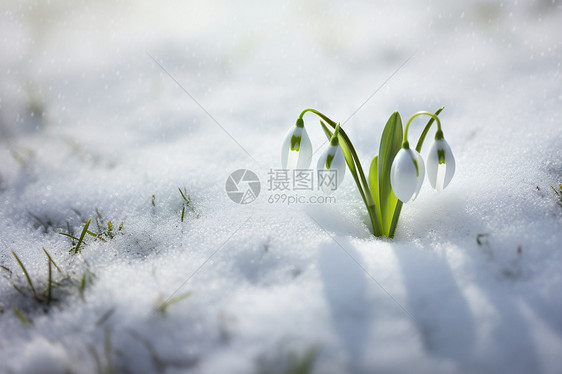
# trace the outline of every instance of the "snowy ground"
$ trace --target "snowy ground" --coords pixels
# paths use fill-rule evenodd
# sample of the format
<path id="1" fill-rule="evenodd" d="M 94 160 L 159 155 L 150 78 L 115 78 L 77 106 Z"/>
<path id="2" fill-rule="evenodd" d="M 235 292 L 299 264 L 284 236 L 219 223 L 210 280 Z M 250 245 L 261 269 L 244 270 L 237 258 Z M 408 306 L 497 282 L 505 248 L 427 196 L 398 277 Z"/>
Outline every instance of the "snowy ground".
<path id="1" fill-rule="evenodd" d="M 562 205 L 552 187 L 562 183 L 562 1 L 467 1 L 349 2 L 291 1 L 278 3 L 209 1 L 204 5 L 131 1 L 1 1 L 0 12 L 0 372 L 17 373 L 100 372 L 299 373 L 293 366 L 311 364 L 313 373 L 421 372 L 426 373 L 559 373 L 562 367 Z M 378 147 L 383 126 L 394 109 L 405 119 L 418 110 L 434 111 L 444 104 L 443 127 L 457 159 L 457 174 L 445 192 L 437 193 L 426 183 L 418 200 L 405 205 L 394 241 L 374 238 L 369 232 L 365 208 L 349 174 L 331 204 L 289 204 L 269 203 L 268 171 L 279 167 L 282 138 L 303 108 L 314 107 L 343 122 L 384 85 L 344 126 L 367 168 Z M 262 182 L 259 199 L 248 205 L 233 204 L 224 190 L 228 174 L 243 167 L 256 171 Z M 67 252 L 75 243 L 60 232 L 79 236 L 87 219 L 92 218 L 90 230 L 97 232 L 96 217 L 105 232 L 110 218 L 115 235 L 103 241 L 86 234 L 80 255 Z M 325 142 L 316 118 L 304 117 L 315 148 Z M 36 299 L 11 250 L 17 253 L 40 297 Z M 49 265 L 46 249 L 63 273 L 51 267 L 53 285 L 48 303 Z M 182 198 L 177 187 L 185 188 L 191 199 L 181 223 Z M 163 300 L 187 293 L 191 295 L 158 311 Z M 410 132 L 419 134 L 421 121 Z"/>

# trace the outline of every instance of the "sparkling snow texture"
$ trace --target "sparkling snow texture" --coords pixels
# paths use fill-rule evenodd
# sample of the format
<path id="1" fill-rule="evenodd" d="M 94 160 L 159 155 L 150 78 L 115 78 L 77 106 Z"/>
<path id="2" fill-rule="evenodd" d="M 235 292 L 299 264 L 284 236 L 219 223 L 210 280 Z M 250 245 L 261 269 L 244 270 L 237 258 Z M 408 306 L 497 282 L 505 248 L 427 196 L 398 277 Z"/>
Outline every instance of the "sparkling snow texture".
<path id="1" fill-rule="evenodd" d="M 558 0 L 504 1 L 296 1 L 114 2 L 2 0 L 0 8 L 0 263 L 0 314 L 0 373 L 96 373 L 105 370 L 134 373 L 278 373 L 313 356 L 313 373 L 559 373 L 562 366 L 562 205 L 551 187 L 562 183 L 562 2 Z M 443 192 L 435 192 L 426 180 L 416 201 L 404 205 L 394 240 L 374 238 L 369 231 L 368 216 L 350 175 L 327 204 L 283 203 L 269 188 L 270 169 L 279 169 L 281 142 L 302 109 L 313 106 L 340 122 L 356 146 L 366 171 L 377 150 L 384 123 L 398 109 L 404 122 L 418 110 L 434 111 L 443 106 L 442 127 L 456 159 L 456 176 Z M 262 179 L 260 196 L 251 204 L 233 204 L 224 190 L 229 173 L 242 168 L 252 169 Z M 79 281 L 52 288 L 52 303 L 35 300 L 11 251 L 19 256 L 39 294 L 48 285 L 48 264 L 44 247 L 62 270 Z M 80 234 L 88 217 L 91 231 L 97 233 L 96 216 L 103 230 L 110 218 L 115 231 L 122 220 L 124 228 L 105 243 L 87 234 L 80 256 L 67 253 L 74 243 L 60 232 Z M 304 122 L 316 152 L 311 163 L 316 163 L 326 139 L 316 117 L 307 113 Z M 426 120 L 421 118 L 412 123 L 409 143 L 414 144 Z M 190 296 L 157 311 L 163 300 L 188 292 Z M 180 186 L 191 197 L 189 205 L 179 194 Z M 15 309 L 32 322 L 25 326 Z M 300 192 L 306 199 L 324 194 Z M 64 277 L 53 267 L 53 280 Z M 433 130 L 421 155 L 430 148 Z M 86 275 L 82 293 L 79 282 Z"/>

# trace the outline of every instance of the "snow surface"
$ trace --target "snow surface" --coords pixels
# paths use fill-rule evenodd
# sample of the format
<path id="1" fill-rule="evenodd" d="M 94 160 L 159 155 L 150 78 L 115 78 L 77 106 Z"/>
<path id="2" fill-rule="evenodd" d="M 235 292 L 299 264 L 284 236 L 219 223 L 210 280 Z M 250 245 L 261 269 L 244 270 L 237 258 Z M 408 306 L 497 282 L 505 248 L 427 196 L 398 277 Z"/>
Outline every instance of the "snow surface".
<path id="1" fill-rule="evenodd" d="M 45 1 L 2 0 L 0 12 L 0 264 L 10 270 L 0 269 L 0 372 L 17 373 L 101 372 L 232 373 L 290 372 L 288 367 L 314 353 L 313 373 L 560 373 L 562 369 L 562 207 L 551 187 L 562 183 L 562 1 L 371 1 L 201 2 L 96 1 Z M 395 239 L 376 239 L 369 233 L 367 212 L 349 174 L 330 204 L 268 203 L 268 171 L 280 167 L 280 143 L 302 109 L 313 106 L 341 122 L 351 137 L 366 168 L 377 151 L 383 126 L 393 110 L 399 110 L 404 121 L 417 110 L 435 110 L 444 104 L 443 129 L 457 161 L 457 174 L 444 192 L 436 193 L 426 181 L 417 200 L 404 206 Z M 48 283 L 48 263 L 44 247 L 63 271 L 87 282 L 81 294 L 77 281 L 52 288 L 53 303 L 35 300 L 11 251 L 17 253 L 40 294 Z M 224 191 L 228 174 L 242 168 L 254 170 L 262 181 L 260 197 L 249 205 L 234 204 Z M 104 222 L 124 223 L 122 231 L 106 242 L 87 236 L 80 256 L 67 253 L 73 242 L 59 232 L 79 234 L 89 217 L 96 232 L 96 209 Z M 316 150 L 325 141 L 317 119 L 308 114 L 304 120 Z M 159 302 L 186 292 L 192 294 L 158 313 Z M 191 199 L 183 223 L 180 218 L 183 201 L 177 187 L 185 188 Z M 419 134 L 423 120 L 412 125 L 411 136 Z M 32 324 L 24 325 L 13 310 L 19 310 Z M 52 268 L 55 282 L 63 277 Z"/>

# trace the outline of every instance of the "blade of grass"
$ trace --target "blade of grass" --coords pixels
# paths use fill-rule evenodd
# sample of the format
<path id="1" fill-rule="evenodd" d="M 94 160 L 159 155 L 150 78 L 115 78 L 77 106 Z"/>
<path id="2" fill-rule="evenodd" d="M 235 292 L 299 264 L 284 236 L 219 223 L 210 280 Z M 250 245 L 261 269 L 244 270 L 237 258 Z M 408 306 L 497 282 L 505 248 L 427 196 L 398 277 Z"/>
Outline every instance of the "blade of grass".
<path id="1" fill-rule="evenodd" d="M 32 322 L 16 307 L 13 308 L 14 312 L 18 318 L 23 324 L 28 326 L 32 325 Z"/>
<path id="2" fill-rule="evenodd" d="M 82 231 L 81 235 L 75 248 L 74 253 L 78 253 L 81 245 L 83 241 L 85 235 L 88 230 L 89 225 L 91 220 L 91 218 L 89 218 L 86 223 Z"/>
<path id="3" fill-rule="evenodd" d="M 56 263 L 52 258 L 50 254 L 47 252 L 45 248 L 43 248 L 44 253 L 46 254 L 49 260 L 55 267 L 60 273 L 64 273 L 62 271 Z"/>
<path id="4" fill-rule="evenodd" d="M 12 253 L 15 258 L 19 264 L 23 271 L 30 287 L 32 290 L 34 296 L 36 296 L 37 295 L 34 287 L 30 277 L 25 267 L 19 258 L 13 250 L 12 249 Z"/>
<path id="5" fill-rule="evenodd" d="M 102 366 L 101 361 L 97 352 L 93 345 L 89 345 L 88 350 L 93 359 L 94 363 L 95 361 L 97 371 L 95 371 L 99 374 L 103 374 L 105 372 L 102 370 Z"/>
<path id="6" fill-rule="evenodd" d="M 74 240 L 78 241 L 79 239 L 76 237 L 70 234 L 64 233 L 58 233 L 61 235 L 66 236 Z"/>
<path id="7" fill-rule="evenodd" d="M 48 280 L 47 299 L 47 303 L 49 303 L 50 304 L 52 300 L 52 264 L 50 260 L 48 263 Z"/>
<path id="8" fill-rule="evenodd" d="M 168 299 L 168 300 L 164 301 L 156 310 L 156 311 L 161 313 L 165 313 L 168 307 L 188 297 L 193 293 L 189 292 L 185 292 L 187 293 L 180 294 Z"/>
<path id="9" fill-rule="evenodd" d="M 12 284 L 12 285 L 17 292 L 23 296 L 28 296 L 26 292 L 14 284 Z"/>
<path id="10" fill-rule="evenodd" d="M 104 324 L 113 314 L 116 310 L 116 307 L 113 307 L 108 310 L 100 317 L 96 323 L 96 326 L 100 326 Z"/>
<path id="11" fill-rule="evenodd" d="M 182 197 L 185 201 L 189 201 L 188 200 L 185 195 L 179 187 L 178 189 Z"/>
<path id="12" fill-rule="evenodd" d="M 99 221 L 99 219 L 100 218 L 96 217 L 96 222 L 97 228 L 99 233 L 101 234 L 103 231 L 101 228 Z"/>
<path id="13" fill-rule="evenodd" d="M 105 332 L 105 341 L 104 348 L 107 367 L 106 368 L 106 373 L 110 374 L 114 373 L 111 356 L 112 347 L 111 340 L 111 331 L 110 327 L 106 327 Z"/>
<path id="14" fill-rule="evenodd" d="M 1 268 L 6 271 L 10 274 L 10 276 L 12 275 L 12 271 L 8 268 L 2 265 L 0 265 L 0 269 Z"/>
<path id="15" fill-rule="evenodd" d="M 102 237 L 99 235 L 92 232 L 88 230 L 86 232 L 87 234 L 103 241 L 106 242 L 106 240 Z"/>
<path id="16" fill-rule="evenodd" d="M 85 299 L 84 297 L 84 293 L 86 286 L 86 273 L 84 273 L 80 281 L 79 289 L 81 298 L 84 302 Z"/>

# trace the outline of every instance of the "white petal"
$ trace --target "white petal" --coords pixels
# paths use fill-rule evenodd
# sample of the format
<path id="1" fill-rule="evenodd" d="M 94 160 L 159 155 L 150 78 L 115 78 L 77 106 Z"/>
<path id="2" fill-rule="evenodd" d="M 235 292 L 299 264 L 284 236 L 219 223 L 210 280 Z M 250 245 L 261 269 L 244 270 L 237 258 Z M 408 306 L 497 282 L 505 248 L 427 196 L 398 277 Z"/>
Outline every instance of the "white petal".
<path id="1" fill-rule="evenodd" d="M 297 169 L 305 169 L 309 168 L 312 160 L 313 151 L 311 142 L 305 129 L 306 128 L 302 128 L 302 136 L 300 146 L 300 152 L 299 150 L 300 155 L 299 160 L 297 164 Z"/>
<path id="2" fill-rule="evenodd" d="M 344 179 L 346 167 L 345 159 L 342 151 L 340 147 L 336 145 L 329 145 L 323 152 L 318 161 L 317 168 L 320 172 L 318 174 L 318 182 L 323 192 L 329 194 L 331 193 L 339 187 Z M 328 170 L 326 163 L 327 163 L 328 155 L 332 155 L 333 157 L 330 167 Z M 322 175 L 328 178 L 334 178 L 333 183 L 326 183 L 326 179 L 321 179 Z M 331 170 L 331 172 L 326 171 Z"/>
<path id="3" fill-rule="evenodd" d="M 312 158 L 312 145 L 305 128 L 294 126 L 288 132 L 283 143 L 281 153 L 281 161 L 283 169 L 307 169 L 310 165 Z M 294 151 L 290 149 L 291 145 L 291 140 L 293 136 L 301 136 L 299 151 Z"/>
<path id="4" fill-rule="evenodd" d="M 418 151 L 412 150 L 412 154 L 415 158 L 417 162 L 418 167 L 418 171 L 416 183 L 416 190 L 412 198 L 412 201 L 416 199 L 419 194 L 420 191 L 425 177 L 425 169 L 424 162 L 422 156 L 417 152 Z"/>
<path id="5" fill-rule="evenodd" d="M 395 194 L 401 201 L 405 202 L 409 201 L 416 191 L 418 187 L 418 172 L 413 161 L 415 157 L 410 149 L 401 148 L 397 154 L 392 164 L 390 176 L 392 188 Z"/>
<path id="6" fill-rule="evenodd" d="M 439 191 L 445 188 L 450 182 L 455 172 L 455 161 L 450 147 L 445 139 L 439 139 L 434 142 L 429 152 L 427 165 L 428 169 L 428 178 L 433 188 Z M 445 164 L 439 164 L 438 151 L 442 149 L 445 153 Z"/>
<path id="7" fill-rule="evenodd" d="M 337 183 L 338 187 L 340 186 L 343 181 L 345 176 L 347 165 L 343 152 L 339 146 L 337 146 L 337 149 L 333 160 L 331 166 L 332 169 L 336 169 L 337 171 L 337 177 L 338 175 Z"/>

